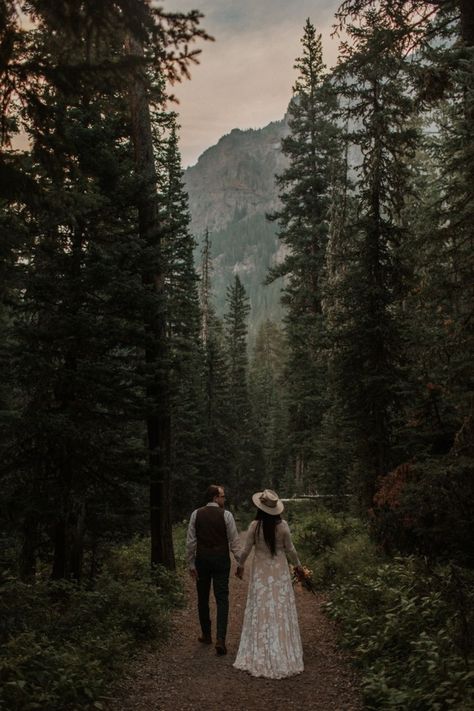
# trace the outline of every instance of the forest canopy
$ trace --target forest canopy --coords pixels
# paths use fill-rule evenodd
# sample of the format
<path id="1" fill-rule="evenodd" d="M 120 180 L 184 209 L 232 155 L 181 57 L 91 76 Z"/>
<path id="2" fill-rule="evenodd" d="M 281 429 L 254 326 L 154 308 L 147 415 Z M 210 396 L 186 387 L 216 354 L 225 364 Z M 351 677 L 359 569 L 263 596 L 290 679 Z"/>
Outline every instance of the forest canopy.
<path id="1" fill-rule="evenodd" d="M 288 165 L 276 178 L 280 202 L 268 219 L 276 224 L 284 258 L 268 271 L 267 284 L 282 276 L 283 322 L 263 321 L 250 351 L 248 344 L 248 315 L 252 305 L 237 273 L 227 288 L 225 318 L 217 317 L 212 291 L 212 234 L 207 233 L 198 265 L 179 153 L 179 117 L 172 102 L 172 84 L 187 78 L 207 36 L 199 12 L 170 13 L 143 0 L 34 0 L 24 3 L 0 0 L 0 358 L 3 376 L 0 382 L 1 588 L 13 579 L 26 588 L 52 580 L 95 587 L 113 546 L 129 545 L 136 535 L 146 540 L 147 552 L 140 548 L 140 575 L 148 565 L 151 585 L 166 585 L 171 600 L 176 593 L 170 573 L 176 566 L 173 526 L 189 514 L 210 482 L 224 484 L 233 508 L 244 511 L 254 490 L 271 486 L 282 494 L 326 497 L 344 516 L 349 509 L 370 530 L 370 540 L 385 556 L 410 556 L 455 570 L 459 582 L 472 571 L 474 510 L 473 445 L 474 7 L 468 0 L 343 0 L 333 27 L 341 47 L 336 68 L 325 66 L 321 36 L 310 18 L 305 22 L 282 150 Z M 464 610 L 462 664 L 472 658 L 472 620 Z M 443 567 L 439 582 L 449 593 L 453 580 Z"/>

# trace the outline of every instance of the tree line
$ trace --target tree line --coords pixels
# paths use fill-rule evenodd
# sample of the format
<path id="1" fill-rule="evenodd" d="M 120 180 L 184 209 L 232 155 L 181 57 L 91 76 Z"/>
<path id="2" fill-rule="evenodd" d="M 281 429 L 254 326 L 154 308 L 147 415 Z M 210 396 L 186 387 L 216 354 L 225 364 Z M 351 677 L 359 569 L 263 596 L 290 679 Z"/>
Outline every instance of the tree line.
<path id="1" fill-rule="evenodd" d="M 200 301 L 203 297 L 194 263 L 187 199 L 182 182 L 176 114 L 170 110 L 170 85 L 186 76 L 198 53 L 192 43 L 210 38 L 200 27 L 200 13 L 166 13 L 142 0 L 130 2 L 32 2 L 20 10 L 15 2 L 2 2 L 1 23 L 2 126 L 1 187 L 1 354 L 4 376 L 1 387 L 2 563 L 14 563 L 23 579 L 33 579 L 39 568 L 56 579 L 95 576 L 102 546 L 138 531 L 151 533 L 151 563 L 175 567 L 170 524 L 196 501 L 209 479 L 223 479 L 231 469 L 237 478 L 244 468 L 228 441 L 232 421 L 247 419 L 246 386 L 240 386 L 245 361 L 245 298 L 238 278 L 229 288 L 229 313 L 224 327 L 216 322 L 209 297 L 204 297 L 205 335 Z"/>
<path id="2" fill-rule="evenodd" d="M 94 576 L 102 546 L 134 532 L 151 530 L 151 563 L 174 567 L 171 525 L 191 509 L 210 480 L 225 483 L 237 505 L 262 484 L 290 494 L 300 490 L 353 495 L 387 546 L 455 551 L 466 562 L 473 516 L 472 453 L 472 269 L 473 23 L 469 3 L 345 0 L 337 15 L 341 57 L 334 71 L 324 67 L 320 35 L 307 20 L 289 112 L 290 133 L 282 145 L 289 167 L 277 178 L 281 207 L 269 218 L 277 221 L 286 258 L 269 272 L 268 281 L 283 276 L 284 324 L 262 323 L 250 358 L 245 337 L 249 302 L 238 276 L 228 288 L 226 317 L 218 320 L 212 301 L 212 236 L 206 235 L 198 277 L 179 156 L 177 117 L 169 108 L 170 85 L 186 76 L 197 55 L 193 41 L 210 39 L 200 27 L 200 13 L 166 13 L 142 0 L 105 2 L 30 2 L 25 16 L 8 0 L 1 9 L 2 138 L 1 175 L 1 354 L 4 376 L 0 385 L 1 455 L 3 557 L 14 560 L 23 579 L 33 578 L 39 564 L 55 578 Z M 28 141 L 28 151 L 14 147 L 19 135 Z"/>
<path id="3" fill-rule="evenodd" d="M 320 36 L 309 19 L 304 29 L 301 57 L 295 62 L 298 74 L 289 111 L 290 134 L 282 143 L 290 166 L 278 178 L 281 206 L 274 215 L 287 256 L 268 277 L 284 276 L 288 351 L 284 381 L 288 407 L 287 453 L 292 463 L 293 483 L 302 490 L 314 487 L 322 493 L 350 493 L 387 549 L 438 555 L 472 564 L 472 552 L 466 544 L 474 521 L 472 387 L 473 184 L 474 14 L 471 3 L 345 0 L 337 13 L 335 31 L 340 39 L 339 61 L 331 72 L 324 67 Z"/>

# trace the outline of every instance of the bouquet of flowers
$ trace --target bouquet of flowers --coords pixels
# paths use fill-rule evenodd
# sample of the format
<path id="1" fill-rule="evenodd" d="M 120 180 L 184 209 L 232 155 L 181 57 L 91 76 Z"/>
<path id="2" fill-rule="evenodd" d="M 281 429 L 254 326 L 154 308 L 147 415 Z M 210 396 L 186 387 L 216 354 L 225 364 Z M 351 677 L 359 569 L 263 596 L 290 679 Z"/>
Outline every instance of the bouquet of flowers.
<path id="1" fill-rule="evenodd" d="M 313 577 L 313 571 L 305 566 L 298 567 L 294 565 L 292 573 L 292 584 L 300 583 L 302 587 L 309 591 L 314 595 L 316 595 L 312 579 Z"/>

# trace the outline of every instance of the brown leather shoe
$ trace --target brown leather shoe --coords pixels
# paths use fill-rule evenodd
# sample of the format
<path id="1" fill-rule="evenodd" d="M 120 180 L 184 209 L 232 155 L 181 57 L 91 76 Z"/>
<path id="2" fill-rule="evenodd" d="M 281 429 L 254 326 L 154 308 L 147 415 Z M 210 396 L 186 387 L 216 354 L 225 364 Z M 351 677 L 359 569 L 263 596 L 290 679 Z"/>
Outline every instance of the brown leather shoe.
<path id="1" fill-rule="evenodd" d="M 221 639 L 217 639 L 215 647 L 217 656 L 218 655 L 223 655 L 227 654 L 227 649 L 225 643 L 225 641 Z"/>
<path id="2" fill-rule="evenodd" d="M 198 641 L 204 644 L 212 644 L 212 639 L 210 634 L 208 635 L 204 634 L 198 637 Z"/>

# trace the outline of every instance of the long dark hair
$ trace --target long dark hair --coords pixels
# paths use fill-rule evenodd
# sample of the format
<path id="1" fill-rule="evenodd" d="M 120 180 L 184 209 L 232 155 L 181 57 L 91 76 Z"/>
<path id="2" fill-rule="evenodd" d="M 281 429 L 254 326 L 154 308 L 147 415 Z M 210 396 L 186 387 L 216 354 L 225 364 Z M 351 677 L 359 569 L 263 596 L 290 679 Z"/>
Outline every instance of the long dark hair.
<path id="1" fill-rule="evenodd" d="M 262 528 L 263 530 L 263 536 L 272 556 L 276 556 L 275 530 L 277 525 L 281 520 L 281 515 L 271 515 L 258 508 L 254 519 L 258 522 L 255 531 L 255 542 Z"/>

